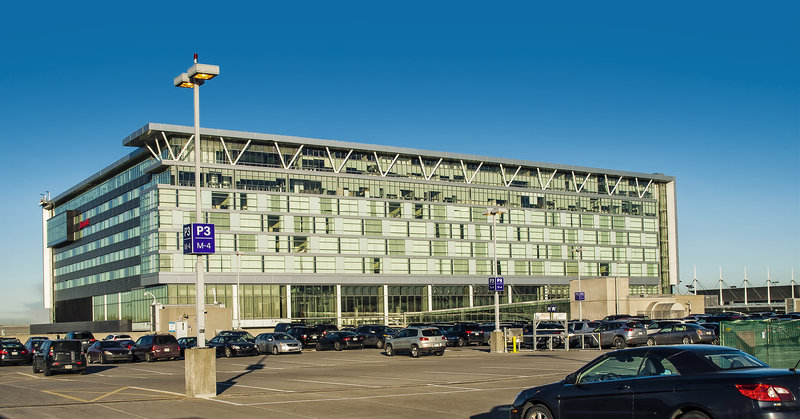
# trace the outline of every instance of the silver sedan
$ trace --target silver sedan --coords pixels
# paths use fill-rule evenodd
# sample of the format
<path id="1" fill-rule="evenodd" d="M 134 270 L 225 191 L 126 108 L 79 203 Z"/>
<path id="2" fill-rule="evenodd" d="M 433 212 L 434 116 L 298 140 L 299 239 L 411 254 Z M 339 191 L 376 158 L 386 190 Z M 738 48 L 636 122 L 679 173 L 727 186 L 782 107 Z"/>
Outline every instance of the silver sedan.
<path id="1" fill-rule="evenodd" d="M 270 353 L 274 355 L 278 355 L 282 353 L 302 353 L 302 346 L 301 342 L 297 340 L 289 334 L 280 332 L 276 332 L 274 333 L 262 333 L 257 336 L 255 342 L 256 348 L 259 353 Z"/>

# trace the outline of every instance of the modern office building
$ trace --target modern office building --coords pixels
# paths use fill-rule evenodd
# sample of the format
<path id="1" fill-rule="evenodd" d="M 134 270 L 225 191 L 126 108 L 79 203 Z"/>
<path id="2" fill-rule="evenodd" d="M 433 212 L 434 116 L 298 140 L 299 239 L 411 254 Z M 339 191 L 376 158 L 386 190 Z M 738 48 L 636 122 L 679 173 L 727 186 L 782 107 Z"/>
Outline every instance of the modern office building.
<path id="1" fill-rule="evenodd" d="M 495 299 L 487 284 L 496 250 L 499 275 L 506 279 L 502 303 L 568 298 L 570 280 L 578 277 L 627 276 L 632 293 L 670 293 L 678 283 L 675 177 L 461 154 L 456 150 L 441 152 L 254 133 L 205 129 L 201 130 L 202 218 L 216 227 L 216 253 L 205 257 L 205 301 L 232 304 L 233 288 L 239 283 L 243 326 L 268 326 L 278 319 L 386 317 L 403 313 L 491 305 Z M 45 306 L 52 309 L 54 322 L 130 319 L 135 323 L 149 321 L 150 293 L 162 304 L 195 304 L 195 258 L 182 253 L 182 226 L 195 221 L 193 128 L 149 123 L 121 141 L 136 150 L 52 199 L 43 199 Z M 492 208 L 505 211 L 497 216 L 497 249 L 493 245 L 492 217 L 483 214 Z"/>

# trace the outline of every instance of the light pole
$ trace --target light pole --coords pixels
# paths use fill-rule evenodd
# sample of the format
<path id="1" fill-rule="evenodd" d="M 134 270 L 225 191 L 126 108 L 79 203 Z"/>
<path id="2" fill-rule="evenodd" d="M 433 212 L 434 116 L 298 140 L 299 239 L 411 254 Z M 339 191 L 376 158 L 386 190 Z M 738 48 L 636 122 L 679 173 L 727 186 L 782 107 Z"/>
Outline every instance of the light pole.
<path id="1" fill-rule="evenodd" d="M 237 330 L 241 329 L 241 314 L 239 293 L 240 289 L 240 283 L 241 261 L 242 252 L 237 252 L 237 274 L 236 287 L 234 291 L 234 311 L 236 318 L 236 328 Z"/>
<path id="2" fill-rule="evenodd" d="M 201 193 L 200 152 L 201 148 L 200 135 L 199 102 L 199 87 L 206 81 L 219 75 L 219 66 L 202 64 L 197 63 L 197 54 L 194 54 L 194 65 L 185 73 L 181 74 L 173 80 L 175 87 L 192 88 L 194 92 L 194 139 L 193 137 L 195 172 L 196 214 L 196 223 L 202 223 L 202 202 Z M 197 255 L 196 262 L 196 291 L 197 343 L 197 347 L 202 348 L 206 347 L 205 340 L 205 291 L 202 255 Z"/>
<path id="3" fill-rule="evenodd" d="M 582 312 L 581 283 L 580 279 L 581 279 L 580 275 L 581 261 L 581 253 L 585 250 L 580 247 L 570 250 L 571 253 L 577 253 L 578 255 L 577 279 L 578 287 L 578 291 L 579 313 L 579 321 L 583 320 Z"/>
<path id="4" fill-rule="evenodd" d="M 148 292 L 144 292 L 145 296 L 149 295 L 153 298 L 153 302 L 151 305 L 151 331 L 156 331 L 155 324 L 156 319 L 155 318 L 155 307 L 157 302 L 156 298 L 152 293 Z"/>
<path id="5" fill-rule="evenodd" d="M 495 329 L 492 335 L 492 353 L 500 353 L 504 352 L 500 348 L 504 348 L 504 344 L 499 343 L 502 339 L 500 326 L 499 293 L 495 288 Z M 493 263 L 492 274 L 494 278 L 498 278 L 497 255 L 496 220 L 498 214 L 503 214 L 505 210 L 497 208 L 492 208 L 483 213 L 483 215 L 488 216 L 492 215 L 493 222 L 492 227 L 493 249 Z"/>
<path id="6" fill-rule="evenodd" d="M 769 308 L 767 309 L 771 310 L 771 301 L 770 286 L 772 283 L 776 284 L 780 282 L 778 281 L 771 281 L 770 278 L 769 272 L 769 268 L 767 268 L 767 282 L 766 280 L 767 288 L 767 301 Z"/>

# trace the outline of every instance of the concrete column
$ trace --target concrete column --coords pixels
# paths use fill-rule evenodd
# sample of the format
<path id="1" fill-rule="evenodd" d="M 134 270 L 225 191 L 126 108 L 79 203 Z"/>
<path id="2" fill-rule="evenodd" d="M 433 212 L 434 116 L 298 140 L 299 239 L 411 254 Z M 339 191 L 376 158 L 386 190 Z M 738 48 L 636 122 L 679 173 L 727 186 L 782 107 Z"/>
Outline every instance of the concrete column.
<path id="1" fill-rule="evenodd" d="M 337 283 L 336 288 L 336 308 L 337 324 L 337 328 L 341 328 L 342 326 L 342 310 L 341 312 L 342 306 L 341 285 Z"/>
<path id="2" fill-rule="evenodd" d="M 196 398 L 205 398 L 216 397 L 216 348 L 203 347 L 205 348 L 191 348 L 185 350 L 185 372 L 186 396 Z"/>
<path id="3" fill-rule="evenodd" d="M 389 310 L 388 303 L 389 305 L 388 290 L 388 284 L 384 284 L 383 287 L 383 295 L 384 317 L 384 324 L 388 326 L 389 320 L 388 318 L 389 314 Z"/>
<path id="4" fill-rule="evenodd" d="M 509 304 L 512 303 L 512 287 L 509 285 L 506 286 L 507 292 L 507 301 Z"/>
<path id="5" fill-rule="evenodd" d="M 287 318 L 291 320 L 292 318 L 292 313 L 291 292 L 291 285 L 286 284 L 286 291 L 287 311 Z"/>
<path id="6" fill-rule="evenodd" d="M 470 308 L 474 307 L 474 289 L 473 285 L 469 285 L 469 306 Z"/>
<path id="7" fill-rule="evenodd" d="M 428 298 L 428 311 L 432 311 L 433 309 L 433 301 L 432 290 L 432 286 L 430 283 L 428 286 L 427 284 Z"/>

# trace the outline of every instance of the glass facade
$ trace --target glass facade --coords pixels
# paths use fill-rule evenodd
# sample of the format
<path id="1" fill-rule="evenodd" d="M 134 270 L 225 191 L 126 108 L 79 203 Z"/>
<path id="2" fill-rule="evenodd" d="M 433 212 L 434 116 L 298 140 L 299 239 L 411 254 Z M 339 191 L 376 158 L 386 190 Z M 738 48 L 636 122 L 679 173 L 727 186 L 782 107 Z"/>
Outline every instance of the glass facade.
<path id="1" fill-rule="evenodd" d="M 505 162 L 495 159 L 463 160 L 367 146 L 361 149 L 321 144 L 292 137 L 272 140 L 202 136 L 201 141 L 202 220 L 215 224 L 217 253 L 204 257 L 204 268 L 220 282 L 208 283 L 206 301 L 231 304 L 236 274 L 247 278 L 247 285 L 240 285 L 243 319 L 357 317 L 493 305 L 494 295 L 485 284 L 496 254 L 498 272 L 512 288 L 512 303 L 567 298 L 570 279 L 577 277 L 629 276 L 633 292 L 668 293 L 673 275 L 669 270 L 671 238 L 669 234 L 667 188 L 672 179 L 662 175 L 595 173 Z M 165 304 L 194 304 L 194 286 L 178 279 L 194 272 L 194 258 L 182 255 L 181 226 L 195 220 L 194 150 L 187 134 L 165 131 L 126 139 L 127 145 L 146 149 L 108 173 L 106 180 L 55 201 L 47 227 L 47 242 L 52 250 L 56 321 L 80 321 L 59 308 L 59 302 L 87 298 L 91 319 L 148 321 L 150 300 L 142 296 L 145 288 Z M 490 207 L 503 207 L 493 230 L 491 216 L 482 215 Z M 144 145 L 160 140 L 158 147 Z"/>

